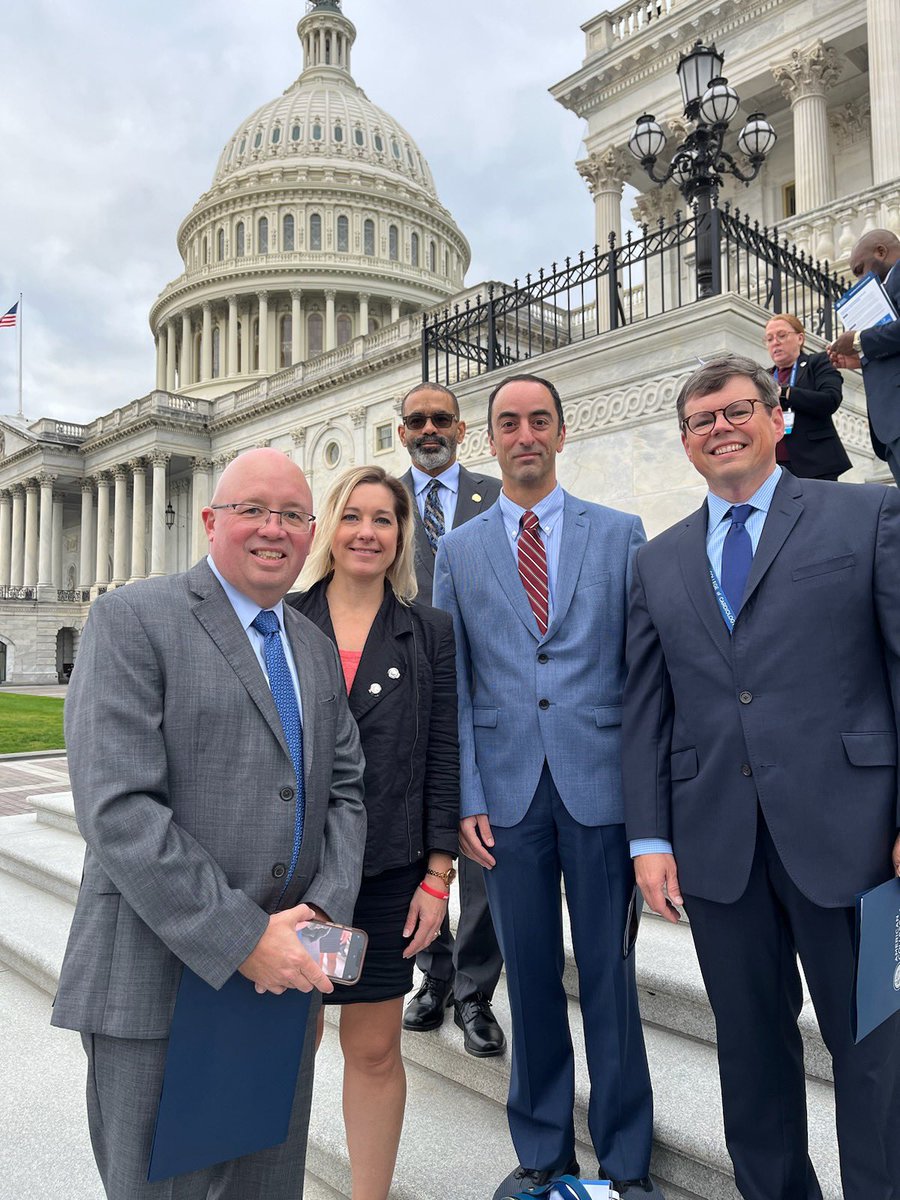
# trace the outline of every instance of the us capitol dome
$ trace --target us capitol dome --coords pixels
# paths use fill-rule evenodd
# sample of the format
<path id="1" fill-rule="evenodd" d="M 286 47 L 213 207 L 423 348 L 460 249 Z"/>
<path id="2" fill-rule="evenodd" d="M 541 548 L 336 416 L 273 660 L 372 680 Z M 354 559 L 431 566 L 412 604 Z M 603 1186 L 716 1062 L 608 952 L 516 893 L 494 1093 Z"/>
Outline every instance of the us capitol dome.
<path id="1" fill-rule="evenodd" d="M 185 272 L 167 285 L 152 307 L 150 321 L 157 348 L 156 384 L 159 389 L 212 398 L 372 332 L 461 291 L 471 257 L 468 242 L 437 195 L 431 171 L 416 143 L 395 119 L 371 102 L 351 76 L 350 58 L 357 31 L 337 0 L 310 0 L 297 28 L 303 52 L 303 72 L 280 96 L 259 108 L 238 127 L 219 156 L 212 183 L 180 226 L 177 240 Z"/>

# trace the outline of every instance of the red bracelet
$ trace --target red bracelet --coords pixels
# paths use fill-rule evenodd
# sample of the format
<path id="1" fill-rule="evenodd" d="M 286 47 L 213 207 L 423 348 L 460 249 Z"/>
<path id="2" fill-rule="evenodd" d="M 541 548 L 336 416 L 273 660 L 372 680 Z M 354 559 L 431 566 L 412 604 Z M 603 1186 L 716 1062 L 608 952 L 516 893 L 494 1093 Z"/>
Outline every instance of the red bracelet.
<path id="1" fill-rule="evenodd" d="M 420 888 L 428 894 L 442 900 L 449 900 L 450 892 L 440 892 L 433 888 L 423 881 L 419 884 Z"/>

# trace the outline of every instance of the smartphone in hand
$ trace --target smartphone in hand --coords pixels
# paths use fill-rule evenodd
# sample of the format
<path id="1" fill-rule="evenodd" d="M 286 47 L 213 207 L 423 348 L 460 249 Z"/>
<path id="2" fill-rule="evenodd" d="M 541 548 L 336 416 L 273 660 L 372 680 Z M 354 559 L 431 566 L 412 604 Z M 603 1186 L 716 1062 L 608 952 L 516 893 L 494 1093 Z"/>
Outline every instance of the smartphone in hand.
<path id="1" fill-rule="evenodd" d="M 300 923 L 296 934 L 304 948 L 320 966 L 328 978 L 337 983 L 351 985 L 357 983 L 361 973 L 369 936 L 363 930 L 313 919 Z"/>

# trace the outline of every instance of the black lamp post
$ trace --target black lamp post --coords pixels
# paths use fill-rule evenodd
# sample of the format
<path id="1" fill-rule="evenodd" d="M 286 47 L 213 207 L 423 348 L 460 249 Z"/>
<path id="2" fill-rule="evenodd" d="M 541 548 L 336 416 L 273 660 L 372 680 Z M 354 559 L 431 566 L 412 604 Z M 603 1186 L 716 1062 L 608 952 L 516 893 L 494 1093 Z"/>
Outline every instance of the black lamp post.
<path id="1" fill-rule="evenodd" d="M 175 511 L 169 499 L 164 513 L 165 517 L 165 523 L 167 530 L 171 530 L 175 522 Z"/>
<path id="2" fill-rule="evenodd" d="M 721 74 L 724 60 L 714 46 L 706 47 L 698 40 L 691 51 L 681 57 L 677 70 L 684 102 L 684 115 L 694 126 L 681 145 L 676 147 L 669 166 L 661 176 L 653 170 L 667 139 L 655 117 L 649 114 L 640 115 L 628 144 L 631 152 L 639 161 L 652 181 L 662 186 L 673 178 L 689 205 L 696 206 L 698 295 L 702 297 L 714 294 L 711 227 L 712 200 L 726 172 L 746 184 L 757 176 L 776 139 L 775 131 L 762 113 L 751 113 L 737 137 L 737 145 L 750 161 L 750 172 L 744 172 L 724 148 L 725 135 L 740 103 L 738 95 Z"/>

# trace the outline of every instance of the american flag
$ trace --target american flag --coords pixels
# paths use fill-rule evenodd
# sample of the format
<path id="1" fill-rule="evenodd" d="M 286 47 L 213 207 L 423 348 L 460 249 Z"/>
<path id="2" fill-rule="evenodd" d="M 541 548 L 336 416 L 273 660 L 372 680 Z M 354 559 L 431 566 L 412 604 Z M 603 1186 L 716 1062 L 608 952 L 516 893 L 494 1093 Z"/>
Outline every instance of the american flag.
<path id="1" fill-rule="evenodd" d="M 15 327 L 17 322 L 18 301 L 4 315 L 0 316 L 0 328 Z"/>

